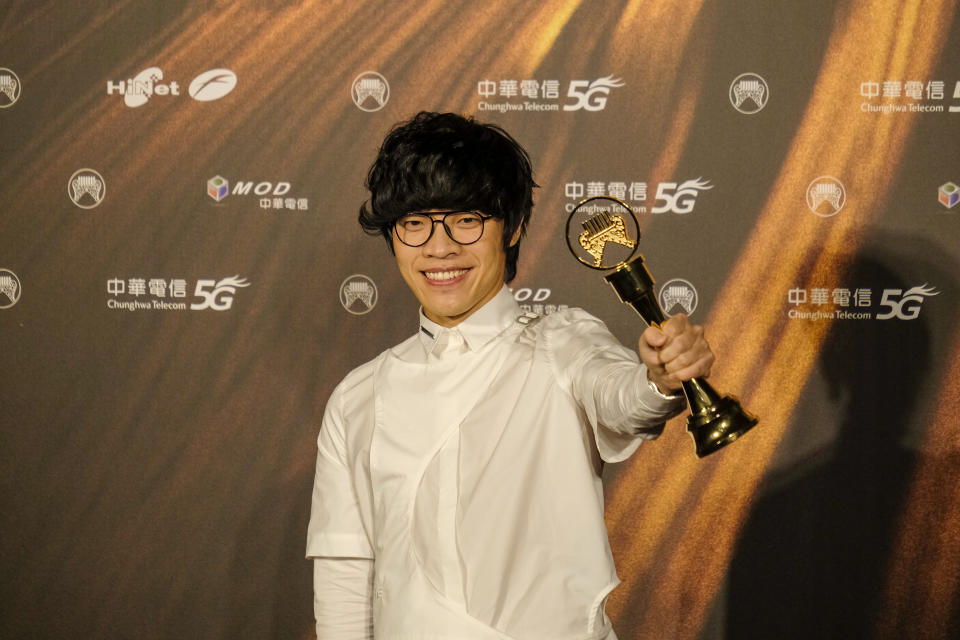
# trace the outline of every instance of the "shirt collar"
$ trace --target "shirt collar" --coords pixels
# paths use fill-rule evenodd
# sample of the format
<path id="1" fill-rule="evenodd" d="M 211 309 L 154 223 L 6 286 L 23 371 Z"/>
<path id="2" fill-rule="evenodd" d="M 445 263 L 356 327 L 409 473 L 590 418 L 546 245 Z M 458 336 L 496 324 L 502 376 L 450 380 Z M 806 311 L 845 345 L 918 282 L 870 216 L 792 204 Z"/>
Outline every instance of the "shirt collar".
<path id="1" fill-rule="evenodd" d="M 508 287 L 504 285 L 496 295 L 466 319 L 454 327 L 446 328 L 425 317 L 422 306 L 419 313 L 420 321 L 419 337 L 426 353 L 431 354 L 437 347 L 443 332 L 456 331 L 462 336 L 468 348 L 475 351 L 481 348 L 505 329 L 520 315 L 520 309 Z"/>

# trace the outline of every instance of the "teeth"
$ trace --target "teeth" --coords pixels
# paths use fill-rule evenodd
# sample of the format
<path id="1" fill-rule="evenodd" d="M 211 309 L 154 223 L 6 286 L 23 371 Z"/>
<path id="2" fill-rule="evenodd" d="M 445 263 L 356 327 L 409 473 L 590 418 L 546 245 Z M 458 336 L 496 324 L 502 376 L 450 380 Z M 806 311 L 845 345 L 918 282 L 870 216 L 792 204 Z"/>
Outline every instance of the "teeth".
<path id="1" fill-rule="evenodd" d="M 428 279 L 436 281 L 444 281 L 453 279 L 458 277 L 467 272 L 465 268 L 456 270 L 433 272 L 423 272 Z"/>

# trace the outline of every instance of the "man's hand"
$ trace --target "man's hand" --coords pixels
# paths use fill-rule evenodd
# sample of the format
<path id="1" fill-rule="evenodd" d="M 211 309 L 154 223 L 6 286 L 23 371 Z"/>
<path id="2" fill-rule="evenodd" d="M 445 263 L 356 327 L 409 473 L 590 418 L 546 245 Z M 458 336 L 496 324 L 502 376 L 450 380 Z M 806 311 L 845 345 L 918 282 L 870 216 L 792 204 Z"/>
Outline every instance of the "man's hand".
<path id="1" fill-rule="evenodd" d="M 679 314 L 670 318 L 659 328 L 652 326 L 647 328 L 641 336 L 638 349 L 640 357 L 648 369 L 648 377 L 664 394 L 671 394 L 681 390 L 681 382 L 696 377 L 705 377 L 709 375 L 715 357 L 704 336 L 703 326 L 693 325 L 685 314 Z"/>

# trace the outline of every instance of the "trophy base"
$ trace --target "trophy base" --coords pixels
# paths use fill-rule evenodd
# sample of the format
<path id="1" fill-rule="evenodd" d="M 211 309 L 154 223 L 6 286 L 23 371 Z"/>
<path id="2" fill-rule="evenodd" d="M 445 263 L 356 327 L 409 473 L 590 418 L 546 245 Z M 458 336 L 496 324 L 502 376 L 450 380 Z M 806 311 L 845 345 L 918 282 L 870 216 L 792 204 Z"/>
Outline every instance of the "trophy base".
<path id="1" fill-rule="evenodd" d="M 696 446 L 695 452 L 698 457 L 702 458 L 716 451 L 733 442 L 756 425 L 758 421 L 755 417 L 746 412 L 735 399 L 730 396 L 726 396 L 697 413 L 688 416 L 687 430 L 693 438 Z"/>

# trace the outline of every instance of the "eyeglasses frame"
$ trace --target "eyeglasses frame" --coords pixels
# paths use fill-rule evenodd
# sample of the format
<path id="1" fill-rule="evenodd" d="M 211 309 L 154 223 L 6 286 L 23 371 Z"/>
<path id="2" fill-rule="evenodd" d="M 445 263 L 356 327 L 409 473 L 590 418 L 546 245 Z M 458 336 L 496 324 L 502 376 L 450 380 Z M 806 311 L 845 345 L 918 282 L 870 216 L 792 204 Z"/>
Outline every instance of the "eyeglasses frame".
<path id="1" fill-rule="evenodd" d="M 427 244 L 432 238 L 434 234 L 436 224 L 440 223 L 443 227 L 449 239 L 460 246 L 468 246 L 476 243 L 482 238 L 485 230 L 485 221 L 497 216 L 484 214 L 478 210 L 469 210 L 437 211 L 432 212 L 424 211 L 418 211 L 410 212 L 399 217 L 392 223 L 394 234 L 399 241 L 406 246 L 413 248 L 418 248 Z M 481 229 L 480 233 L 476 239 L 470 242 L 460 242 L 454 238 L 451 230 L 446 224 L 446 219 L 450 215 L 463 213 L 473 213 L 479 216 L 481 220 Z M 427 218 L 431 221 L 431 230 L 427 237 L 422 243 L 414 245 L 407 242 L 402 239 L 399 232 L 398 227 L 400 220 L 409 215 L 421 215 Z M 440 219 L 434 219 L 432 215 L 441 215 Z"/>

